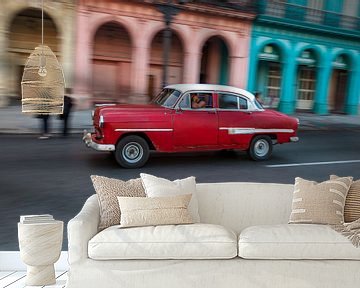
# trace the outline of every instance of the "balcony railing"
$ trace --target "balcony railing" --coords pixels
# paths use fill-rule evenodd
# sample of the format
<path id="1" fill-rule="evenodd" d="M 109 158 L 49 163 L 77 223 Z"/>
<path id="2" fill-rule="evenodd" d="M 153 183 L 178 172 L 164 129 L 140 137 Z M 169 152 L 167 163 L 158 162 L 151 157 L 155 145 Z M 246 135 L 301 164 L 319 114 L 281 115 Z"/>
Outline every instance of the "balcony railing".
<path id="1" fill-rule="evenodd" d="M 257 11 L 257 1 L 255 0 L 141 0 L 137 0 L 137 2 L 142 2 L 156 4 L 162 4 L 181 5 L 185 10 L 186 8 L 186 4 L 202 4 L 206 5 L 215 6 L 221 8 L 236 10 L 243 11 L 243 12 L 256 13 Z"/>
<path id="2" fill-rule="evenodd" d="M 280 1 L 266 1 L 266 3 L 259 9 L 260 15 L 275 17 L 283 20 L 287 20 L 300 22 L 303 24 L 307 24 L 321 26 L 324 28 L 331 30 L 338 28 L 338 29 L 349 30 L 354 33 L 359 34 L 360 24 L 360 18 L 345 15 L 329 11 L 314 9 L 308 7 Z"/>
<path id="3" fill-rule="evenodd" d="M 192 0 L 193 3 L 206 4 L 212 5 L 224 8 L 228 8 L 233 9 L 240 10 L 244 11 L 255 12 L 257 8 L 257 4 L 256 1 L 252 0 Z"/>

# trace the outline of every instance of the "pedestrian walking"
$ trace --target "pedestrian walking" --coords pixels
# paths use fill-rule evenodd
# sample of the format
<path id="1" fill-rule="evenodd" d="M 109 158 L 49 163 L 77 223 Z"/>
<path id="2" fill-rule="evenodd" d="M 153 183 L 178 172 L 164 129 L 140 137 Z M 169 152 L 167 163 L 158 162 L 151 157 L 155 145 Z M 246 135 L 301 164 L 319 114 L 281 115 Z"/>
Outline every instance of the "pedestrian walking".
<path id="1" fill-rule="evenodd" d="M 68 130 L 69 118 L 70 114 L 73 104 L 72 97 L 71 99 L 72 89 L 70 88 L 66 88 L 64 97 L 64 101 L 63 114 L 60 115 L 60 119 L 63 120 L 63 136 L 67 136 L 68 134 Z"/>
<path id="2" fill-rule="evenodd" d="M 37 138 L 43 140 L 45 139 L 49 139 L 50 138 L 49 129 L 49 118 L 50 116 L 46 114 L 39 114 L 35 117 L 39 119 L 40 119 L 41 123 L 40 122 L 41 128 L 41 135 Z"/>

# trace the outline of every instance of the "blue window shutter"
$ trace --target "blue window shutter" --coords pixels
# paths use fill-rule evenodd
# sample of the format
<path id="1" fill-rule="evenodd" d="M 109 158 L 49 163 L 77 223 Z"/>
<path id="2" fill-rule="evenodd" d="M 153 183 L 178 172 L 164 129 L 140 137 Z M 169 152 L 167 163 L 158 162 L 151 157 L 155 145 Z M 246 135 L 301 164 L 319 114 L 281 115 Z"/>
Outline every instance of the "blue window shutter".
<path id="1" fill-rule="evenodd" d="M 304 19 L 306 12 L 307 4 L 307 0 L 288 0 L 287 3 L 289 5 L 286 5 L 286 18 L 300 21 L 304 21 Z M 301 6 L 303 7 L 298 7 Z"/>
<path id="2" fill-rule="evenodd" d="M 343 9 L 343 0 L 328 0 L 324 1 L 324 8 L 325 12 L 324 19 L 324 23 L 325 25 L 335 27 L 339 25 L 340 20 Z"/>

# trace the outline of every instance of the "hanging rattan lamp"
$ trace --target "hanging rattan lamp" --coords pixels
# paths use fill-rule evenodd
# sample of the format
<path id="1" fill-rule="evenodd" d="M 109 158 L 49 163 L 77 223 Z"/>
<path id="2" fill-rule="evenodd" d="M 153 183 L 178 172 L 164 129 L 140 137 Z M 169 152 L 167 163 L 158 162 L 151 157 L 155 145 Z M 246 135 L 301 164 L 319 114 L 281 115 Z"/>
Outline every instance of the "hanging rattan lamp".
<path id="1" fill-rule="evenodd" d="M 22 112 L 36 114 L 63 114 L 64 95 L 65 81 L 63 71 L 55 55 L 48 46 L 43 45 L 43 7 L 42 9 L 42 45 L 37 46 L 28 58 L 27 62 L 25 66 L 21 84 L 22 90 Z"/>
<path id="2" fill-rule="evenodd" d="M 42 46 L 42 45 L 35 48 L 35 49 L 29 57 L 25 67 L 21 83 L 22 89 L 22 112 L 26 113 L 41 114 L 62 114 L 63 110 L 64 94 L 64 90 L 65 84 L 63 72 L 61 67 L 57 60 L 55 55 L 48 46 Z"/>

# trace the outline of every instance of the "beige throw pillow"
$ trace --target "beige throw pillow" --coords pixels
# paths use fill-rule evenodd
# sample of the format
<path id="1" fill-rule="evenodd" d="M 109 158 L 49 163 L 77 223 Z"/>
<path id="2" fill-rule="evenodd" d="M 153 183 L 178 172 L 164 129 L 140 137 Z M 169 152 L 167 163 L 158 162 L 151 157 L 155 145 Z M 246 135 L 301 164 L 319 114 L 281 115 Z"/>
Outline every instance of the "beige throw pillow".
<path id="1" fill-rule="evenodd" d="M 145 198 L 139 197 L 118 197 L 119 206 L 121 211 L 121 221 L 120 223 L 122 228 L 128 227 L 145 226 L 179 224 L 189 224 L 193 222 L 187 208 L 191 198 L 191 194 L 187 194 L 178 196 L 164 197 Z"/>
<path id="2" fill-rule="evenodd" d="M 147 197 L 159 197 L 180 195 L 187 194 L 192 194 L 191 200 L 188 208 L 191 216 L 195 223 L 200 223 L 200 218 L 198 210 L 198 202 L 196 194 L 196 184 L 195 177 L 188 177 L 188 178 L 171 181 L 170 180 L 143 173 L 140 173 L 140 175 Z"/>
<path id="3" fill-rule="evenodd" d="M 344 221 L 347 223 L 355 221 L 359 219 L 360 219 L 360 180 L 357 180 L 352 183 L 348 192 L 345 203 L 344 212 Z M 336 179 L 340 177 L 335 175 L 330 175 L 330 180 Z"/>
<path id="4" fill-rule="evenodd" d="M 140 197 L 146 197 L 145 192 L 140 178 L 128 180 L 127 182 L 121 180 L 100 176 L 92 175 L 91 178 L 95 190 L 98 196 L 100 209 L 100 218 L 99 229 L 104 229 L 110 226 L 120 224 L 120 211 L 117 196 Z"/>
<path id="5" fill-rule="evenodd" d="M 297 177 L 295 180 L 294 190 L 292 206 L 292 210 L 289 223 L 305 223 L 328 224 L 340 224 L 344 222 L 344 210 L 345 200 L 350 186 L 352 182 L 352 177 L 345 177 L 318 183 L 314 181 L 310 181 Z"/>

